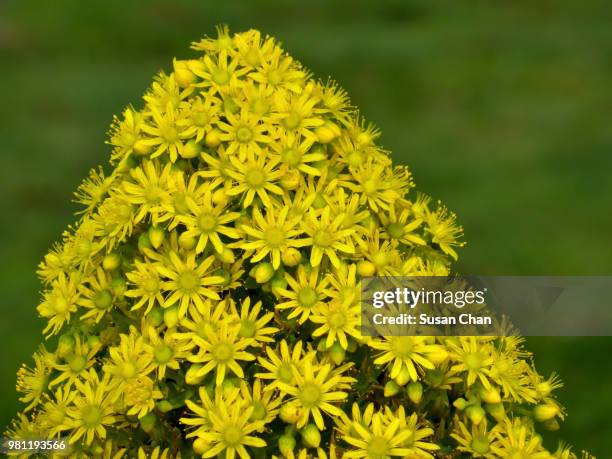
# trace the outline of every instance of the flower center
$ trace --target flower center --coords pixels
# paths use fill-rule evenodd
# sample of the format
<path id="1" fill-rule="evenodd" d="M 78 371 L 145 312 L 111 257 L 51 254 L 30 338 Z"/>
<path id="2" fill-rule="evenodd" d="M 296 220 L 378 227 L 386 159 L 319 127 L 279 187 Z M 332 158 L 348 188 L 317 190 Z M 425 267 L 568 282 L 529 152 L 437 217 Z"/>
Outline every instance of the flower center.
<path id="1" fill-rule="evenodd" d="M 229 344 L 225 343 L 218 343 L 212 350 L 212 354 L 214 358 L 217 362 L 221 362 L 221 363 L 229 361 L 232 357 L 233 353 L 233 349 Z"/>
<path id="2" fill-rule="evenodd" d="M 212 79 L 216 84 L 221 85 L 225 85 L 229 82 L 230 78 L 230 75 L 228 71 L 221 69 L 217 69 L 212 72 Z"/>
<path id="3" fill-rule="evenodd" d="M 241 325 L 239 333 L 240 336 L 246 338 L 252 338 L 256 333 L 256 325 L 255 321 L 254 321 L 246 319 L 241 321 Z"/>
<path id="4" fill-rule="evenodd" d="M 371 179 L 367 179 L 363 184 L 363 188 L 366 194 L 371 195 L 377 192 L 378 188 L 377 184 L 376 184 L 375 180 Z"/>
<path id="5" fill-rule="evenodd" d="M 157 278 L 153 276 L 150 276 L 143 280 L 142 286 L 143 290 L 147 293 L 151 295 L 157 293 L 159 290 L 159 282 Z"/>
<path id="6" fill-rule="evenodd" d="M 297 300 L 300 305 L 305 308 L 310 308 L 316 304 L 318 300 L 318 295 L 315 289 L 311 287 L 307 286 L 302 288 L 299 292 L 297 296 Z"/>
<path id="7" fill-rule="evenodd" d="M 479 352 L 476 352 L 468 354 L 465 357 L 465 364 L 468 369 L 473 371 L 477 371 L 481 369 L 483 363 L 483 359 L 481 354 Z"/>
<path id="8" fill-rule="evenodd" d="M 203 110 L 196 110 L 192 112 L 192 120 L 193 124 L 199 127 L 205 127 L 209 122 L 210 117 L 209 116 L 207 112 Z"/>
<path id="9" fill-rule="evenodd" d="M 328 321 L 330 328 L 335 329 L 339 329 L 343 328 L 346 323 L 346 318 L 344 314 L 340 312 L 334 312 L 329 316 Z"/>
<path id="10" fill-rule="evenodd" d="M 162 191 L 161 190 L 158 186 L 152 185 L 150 185 L 145 188 L 145 191 L 144 196 L 147 202 L 151 204 L 155 204 L 160 202 L 161 198 Z"/>
<path id="11" fill-rule="evenodd" d="M 397 222 L 393 222 L 395 223 L 390 223 L 387 227 L 387 231 L 390 236 L 395 239 L 401 238 L 404 234 L 404 229 L 402 224 Z"/>
<path id="12" fill-rule="evenodd" d="M 270 105 L 265 98 L 257 98 L 251 105 L 251 110 L 256 114 L 261 116 L 267 114 L 270 109 Z"/>
<path id="13" fill-rule="evenodd" d="M 483 455 L 489 453 L 489 442 L 486 436 L 481 435 L 473 438 L 471 444 L 471 448 L 477 453 Z"/>
<path id="14" fill-rule="evenodd" d="M 282 120 L 284 127 L 290 130 L 295 129 L 300 125 L 301 121 L 301 116 L 296 112 L 291 112 Z"/>
<path id="15" fill-rule="evenodd" d="M 253 133 L 251 129 L 246 126 L 242 126 L 237 129 L 236 134 L 236 138 L 238 142 L 243 143 L 247 143 L 251 141 L 253 137 Z"/>
<path id="16" fill-rule="evenodd" d="M 54 308 L 57 313 L 61 314 L 67 312 L 69 308 L 69 303 L 64 297 L 60 296 L 59 296 L 55 298 L 54 304 Z"/>
<path id="17" fill-rule="evenodd" d="M 248 185 L 252 188 L 259 188 L 265 183 L 266 179 L 265 171 L 260 168 L 254 168 L 249 170 L 246 174 L 246 181 Z"/>
<path id="18" fill-rule="evenodd" d="M 128 379 L 132 378 L 137 374 L 137 370 L 136 365 L 132 362 L 127 362 L 123 363 L 122 371 L 122 375 L 124 379 Z"/>
<path id="19" fill-rule="evenodd" d="M 320 400 L 321 396 L 321 391 L 318 385 L 314 383 L 308 383 L 303 386 L 299 397 L 303 405 L 307 408 L 311 408 L 317 406 Z"/>
<path id="20" fill-rule="evenodd" d="M 294 149 L 286 149 L 282 154 L 282 161 L 286 164 L 291 167 L 296 167 L 301 163 L 302 155 L 298 150 Z"/>
<path id="21" fill-rule="evenodd" d="M 79 355 L 76 355 L 69 359 L 69 360 L 68 364 L 73 373 L 79 373 L 85 368 L 87 363 L 87 359 L 83 356 Z"/>
<path id="22" fill-rule="evenodd" d="M 399 337 L 392 337 L 391 348 L 396 355 L 402 357 L 408 357 L 412 353 L 413 347 L 413 343 L 411 337 L 403 336 Z"/>
<path id="23" fill-rule="evenodd" d="M 179 286 L 182 290 L 186 292 L 190 292 L 194 290 L 198 287 L 200 283 L 200 279 L 198 275 L 193 271 L 185 271 L 178 276 L 177 282 Z"/>
<path id="24" fill-rule="evenodd" d="M 155 358 L 158 363 L 167 363 L 171 359 L 173 354 L 172 349 L 168 346 L 164 344 L 160 344 L 155 347 L 154 353 Z"/>
<path id="25" fill-rule="evenodd" d="M 86 427 L 91 428 L 98 426 L 102 418 L 102 409 L 98 406 L 94 404 L 88 404 L 83 406 L 81 410 L 81 418 L 83 423 Z"/>
<path id="26" fill-rule="evenodd" d="M 93 301 L 95 305 L 98 309 L 105 310 L 112 306 L 113 299 L 110 290 L 105 289 L 96 293 L 94 297 Z"/>
<path id="27" fill-rule="evenodd" d="M 333 237 L 331 233 L 327 231 L 323 230 L 319 230 L 314 234 L 313 239 L 314 244 L 320 247 L 329 247 L 333 242 Z"/>
<path id="28" fill-rule="evenodd" d="M 278 369 L 278 373 L 277 375 L 279 379 L 283 382 L 287 384 L 291 384 L 293 381 L 293 374 L 292 369 L 293 365 L 291 363 L 287 362 L 283 362 Z"/>
<path id="29" fill-rule="evenodd" d="M 242 441 L 243 434 L 241 429 L 238 425 L 232 424 L 225 428 L 223 434 L 223 438 L 225 445 L 231 447 L 241 445 Z"/>
<path id="30" fill-rule="evenodd" d="M 278 247 L 282 245 L 285 241 L 285 232 L 281 228 L 273 226 L 269 228 L 265 231 L 265 239 L 268 244 L 272 247 Z"/>
<path id="31" fill-rule="evenodd" d="M 255 400 L 252 404 L 253 410 L 251 414 L 249 419 L 255 421 L 259 421 L 265 419 L 267 412 L 265 406 L 261 401 Z"/>
<path id="32" fill-rule="evenodd" d="M 381 436 L 373 436 L 368 446 L 368 458 L 373 459 L 381 459 L 389 456 L 389 446 L 388 441 L 385 437 Z"/>
<path id="33" fill-rule="evenodd" d="M 160 129 L 161 137 L 167 141 L 169 143 L 175 143 L 178 139 L 178 130 L 173 126 L 165 126 Z"/>
<path id="34" fill-rule="evenodd" d="M 214 232 L 217 225 L 217 219 L 215 215 L 209 214 L 203 214 L 199 216 L 198 223 L 200 230 L 204 233 L 209 233 Z"/>

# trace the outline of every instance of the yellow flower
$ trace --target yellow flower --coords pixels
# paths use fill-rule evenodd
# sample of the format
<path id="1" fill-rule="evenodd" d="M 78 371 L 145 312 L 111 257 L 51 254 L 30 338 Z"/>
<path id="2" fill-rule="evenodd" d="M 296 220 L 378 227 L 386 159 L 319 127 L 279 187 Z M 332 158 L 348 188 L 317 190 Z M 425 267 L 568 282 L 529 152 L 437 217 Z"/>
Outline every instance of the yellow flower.
<path id="1" fill-rule="evenodd" d="M 214 457 L 224 452 L 226 453 L 220 457 L 233 458 L 237 454 L 243 459 L 249 459 L 251 456 L 245 447 L 262 448 L 266 446 L 266 441 L 251 434 L 261 429 L 263 421 L 254 421 L 250 419 L 254 410 L 254 406 L 244 406 L 244 401 L 233 398 L 230 402 L 221 397 L 216 397 L 213 403 L 204 390 L 200 388 L 200 395 L 204 408 L 190 400 L 186 401 L 188 408 L 198 416 L 194 418 L 181 418 L 181 422 L 194 426 L 203 426 L 187 434 L 187 438 L 197 437 L 196 442 L 200 439 L 202 457 Z M 236 390 L 234 397 L 239 394 Z"/>
<path id="2" fill-rule="evenodd" d="M 184 316 L 189 306 L 193 304 L 201 311 L 204 307 L 204 298 L 219 299 L 218 293 L 210 287 L 223 283 L 223 277 L 212 275 L 207 275 L 215 259 L 211 256 L 199 262 L 196 259 L 196 254 L 192 252 L 185 258 L 181 259 L 177 253 L 172 251 L 169 255 L 166 265 L 157 265 L 157 271 L 168 280 L 162 283 L 162 288 L 170 293 L 164 301 L 165 308 L 179 303 L 179 317 Z"/>
<path id="3" fill-rule="evenodd" d="M 34 368 L 30 368 L 23 364 L 17 374 L 17 391 L 24 394 L 20 399 L 20 401 L 28 404 L 24 411 L 28 411 L 40 403 L 41 398 L 47 389 L 49 382 L 49 377 L 52 369 L 44 359 L 45 350 L 42 347 L 40 351 L 34 354 Z"/>
<path id="4" fill-rule="evenodd" d="M 95 356 L 99 350 L 99 345 L 90 346 L 82 337 L 78 335 L 74 337 L 74 346 L 72 350 L 64 359 L 64 363 L 56 363 L 53 367 L 61 373 L 51 381 L 50 386 L 55 386 L 63 382 L 63 387 L 70 389 L 74 383 L 88 374 L 89 369 L 95 365 Z"/>
<path id="5" fill-rule="evenodd" d="M 113 376 L 115 386 L 119 386 L 119 390 L 127 381 L 149 374 L 154 368 L 152 361 L 153 357 L 149 346 L 147 346 L 142 335 L 132 326 L 128 334 L 120 334 L 120 345 L 111 347 L 108 350 L 110 357 L 103 366 L 104 372 Z"/>
<path id="6" fill-rule="evenodd" d="M 250 152 L 261 154 L 262 149 L 260 144 L 268 144 L 272 139 L 266 134 L 270 127 L 260 123 L 259 117 L 249 112 L 246 108 L 242 108 L 238 116 L 228 113 L 225 116 L 227 122 L 220 121 L 218 125 L 222 133 L 220 137 L 221 140 L 230 143 L 225 154 L 234 155 L 237 151 L 239 159 L 244 160 Z"/>
<path id="7" fill-rule="evenodd" d="M 163 397 L 163 395 L 155 386 L 153 381 L 147 376 L 142 375 L 127 381 L 123 388 L 123 401 L 128 415 L 136 415 L 139 419 L 143 417 L 155 408 L 155 400 Z"/>
<path id="8" fill-rule="evenodd" d="M 300 218 L 288 218 L 288 207 L 283 207 L 279 210 L 273 207 L 266 208 L 265 216 L 257 207 L 254 207 L 252 217 L 252 224 L 242 226 L 241 229 L 254 240 L 238 241 L 231 246 L 255 251 L 251 259 L 252 263 L 257 263 L 269 255 L 274 269 L 278 269 L 281 264 L 281 254 L 290 247 L 297 248 L 307 245 L 305 239 L 294 239 L 304 232 L 299 226 Z"/>
<path id="9" fill-rule="evenodd" d="M 227 191 L 228 196 L 242 195 L 242 203 L 245 208 L 250 206 L 257 195 L 260 199 L 264 206 L 269 207 L 272 205 L 268 192 L 279 195 L 283 195 L 283 190 L 276 183 L 284 173 L 277 169 L 278 159 L 266 159 L 265 155 L 255 156 L 254 152 L 248 151 L 246 161 L 242 161 L 236 156 L 231 156 L 230 159 L 232 165 L 232 169 L 228 169 L 227 173 L 238 183 Z"/>
<path id="10" fill-rule="evenodd" d="M 78 288 L 76 283 L 73 278 L 68 276 L 61 272 L 58 278 L 51 284 L 51 290 L 44 293 L 44 299 L 37 309 L 41 316 L 49 319 L 47 327 L 44 330 L 44 334 L 50 331 L 50 335 L 55 334 L 60 330 L 64 323 L 69 322 L 72 313 L 76 312 L 79 299 Z"/>
<path id="11" fill-rule="evenodd" d="M 361 309 L 358 303 L 348 304 L 343 302 L 334 301 L 325 304 L 310 315 L 309 320 L 316 324 L 321 325 L 312 332 L 313 337 L 325 336 L 324 341 L 327 348 L 331 347 L 337 340 L 343 349 L 347 349 L 348 345 L 347 335 L 351 336 L 357 339 L 361 338 L 360 325 L 360 321 Z"/>
<path id="12" fill-rule="evenodd" d="M 330 364 L 316 365 L 309 359 L 304 362 L 302 373 L 294 368 L 293 373 L 295 381 L 293 385 L 282 382 L 278 382 L 278 387 L 284 392 L 293 397 L 294 402 L 301 410 L 301 415 L 297 422 L 297 428 L 303 427 L 312 416 L 317 427 L 322 430 L 326 427 L 322 414 L 324 413 L 330 416 L 341 416 L 343 412 L 336 404 L 345 400 L 349 394 L 338 389 L 343 380 L 340 375 L 332 373 L 332 368 Z"/>
<path id="13" fill-rule="evenodd" d="M 142 141 L 145 145 L 149 145 L 156 148 L 150 157 L 155 158 L 167 152 L 169 155 L 171 162 L 175 162 L 182 153 L 184 146 L 182 141 L 185 137 L 180 119 L 180 113 L 169 105 L 164 113 L 156 108 L 151 108 L 151 119 L 148 124 L 142 124 L 141 130 L 152 137 Z"/>
<path id="14" fill-rule="evenodd" d="M 236 324 L 240 326 L 239 335 L 241 337 L 254 340 L 253 346 L 260 346 L 264 343 L 274 342 L 274 338 L 268 335 L 274 335 L 279 329 L 269 325 L 274 316 L 273 312 L 269 311 L 260 316 L 262 308 L 262 303 L 260 300 L 251 307 L 251 298 L 248 297 L 241 302 L 240 312 L 236 311 L 236 307 L 233 301 L 229 300 L 232 310 L 232 314 L 236 315 Z"/>
<path id="15" fill-rule="evenodd" d="M 240 330 L 240 326 L 230 326 L 226 322 L 222 322 L 216 330 L 208 326 L 206 338 L 202 338 L 196 335 L 192 337 L 193 341 L 200 347 L 198 354 L 190 356 L 187 360 L 197 363 L 203 363 L 204 365 L 200 370 L 196 372 L 195 376 L 206 376 L 210 371 L 215 370 L 216 375 L 215 379 L 216 385 L 222 384 L 228 369 L 240 378 L 244 378 L 244 371 L 237 361 L 250 361 L 255 360 L 255 356 L 245 350 L 248 346 L 253 344 L 252 338 L 244 338 L 239 336 Z"/>
<path id="16" fill-rule="evenodd" d="M 343 252 L 350 255 L 356 251 L 349 237 L 354 231 L 354 229 L 340 229 L 343 217 L 342 215 L 332 217 L 330 207 L 325 207 L 321 213 L 311 210 L 307 213 L 303 222 L 303 229 L 309 236 L 306 240 L 310 246 L 312 245 L 310 261 L 312 265 L 316 267 L 320 265 L 324 255 L 327 257 L 335 268 L 339 268 L 340 262 L 337 252 Z"/>
<path id="17" fill-rule="evenodd" d="M 446 352 L 442 346 L 428 343 L 428 338 L 417 336 L 390 336 L 372 340 L 368 343 L 370 347 L 381 351 L 373 362 L 378 365 L 386 365 L 390 366 L 390 371 L 389 376 L 394 379 L 399 376 L 402 371 L 407 371 L 411 380 L 415 381 L 419 379 L 418 368 L 431 369 L 435 368 L 433 361 L 440 361 L 445 358 Z"/>
<path id="18" fill-rule="evenodd" d="M 320 279 L 319 271 L 316 267 L 307 272 L 303 265 L 299 265 L 295 278 L 288 273 L 285 274 L 285 278 L 291 290 L 278 288 L 277 292 L 281 298 L 287 298 L 288 300 L 276 304 L 276 309 L 282 310 L 287 309 L 291 309 L 287 319 L 292 319 L 299 316 L 299 322 L 304 323 L 317 308 L 323 304 L 323 301 L 326 297 L 326 287 L 328 282 L 327 278 Z"/>
<path id="19" fill-rule="evenodd" d="M 303 367 L 306 360 L 312 358 L 314 354 L 304 354 L 303 349 L 302 341 L 298 341 L 290 351 L 287 341 L 282 339 L 275 350 L 270 347 L 265 348 L 267 359 L 262 356 L 258 356 L 258 361 L 262 368 L 269 373 L 256 373 L 255 376 L 262 379 L 271 380 L 273 381 L 266 386 L 266 390 L 272 390 L 279 387 L 279 383 L 284 383 L 289 385 L 293 385 L 295 380 L 294 375 L 294 369 L 299 372 L 303 371 Z"/>
<path id="20" fill-rule="evenodd" d="M 111 285 L 112 281 L 112 277 L 99 266 L 95 273 L 82 280 L 79 289 L 80 296 L 78 300 L 78 304 L 89 310 L 81 316 L 82 319 L 93 318 L 95 322 L 99 322 L 113 305 L 115 300 Z"/>
<path id="21" fill-rule="evenodd" d="M 162 292 L 162 283 L 159 274 L 155 265 L 153 264 L 136 260 L 134 264 L 135 270 L 125 274 L 130 284 L 129 290 L 125 294 L 127 297 L 136 299 L 132 307 L 132 311 L 138 309 L 147 304 L 145 314 L 149 312 L 155 304 L 164 304 Z"/>
<path id="22" fill-rule="evenodd" d="M 195 249 L 197 253 L 201 253 L 206 247 L 209 240 L 218 253 L 222 253 L 224 249 L 224 244 L 220 236 L 225 236 L 233 239 L 237 239 L 241 237 L 241 232 L 236 229 L 227 225 L 239 217 L 240 213 L 227 211 L 225 205 L 214 205 L 213 200 L 213 195 L 214 189 L 209 186 L 203 185 L 197 202 L 192 200 L 186 201 L 190 211 L 187 215 L 178 217 L 178 220 L 186 226 L 188 230 L 182 233 L 185 237 L 194 237 L 198 241 Z"/>
<path id="23" fill-rule="evenodd" d="M 140 166 L 135 168 L 130 171 L 130 175 L 133 181 L 123 181 L 123 187 L 124 195 L 129 203 L 138 206 L 138 210 L 135 215 L 134 222 L 137 223 L 143 220 L 147 215 L 152 215 L 152 222 L 157 222 L 163 207 L 169 200 L 169 194 L 168 190 L 171 171 L 171 164 L 169 163 L 162 167 L 158 161 L 144 161 Z"/>
<path id="24" fill-rule="evenodd" d="M 101 380 L 95 370 L 91 369 L 85 381 L 76 381 L 78 393 L 72 404 L 67 410 L 68 418 L 59 425 L 69 427 L 72 431 L 69 440 L 71 444 L 77 443 L 82 437 L 87 445 L 91 445 L 95 439 L 105 440 L 107 433 L 105 428 L 115 423 L 116 419 L 113 402 L 117 394 L 112 393 L 107 373 Z"/>

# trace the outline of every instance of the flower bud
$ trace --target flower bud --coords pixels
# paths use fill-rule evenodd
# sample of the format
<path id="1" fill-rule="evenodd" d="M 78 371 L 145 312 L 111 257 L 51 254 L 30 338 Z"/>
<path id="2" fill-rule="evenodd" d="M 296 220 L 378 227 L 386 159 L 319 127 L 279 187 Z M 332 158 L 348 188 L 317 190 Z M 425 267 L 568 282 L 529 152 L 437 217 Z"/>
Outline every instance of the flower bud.
<path id="1" fill-rule="evenodd" d="M 285 422 L 289 424 L 294 424 L 300 419 L 301 415 L 301 410 L 297 405 L 292 403 L 282 404 L 279 414 L 280 418 Z"/>
<path id="2" fill-rule="evenodd" d="M 196 81 L 196 75 L 190 70 L 189 65 L 189 61 L 181 60 L 173 59 L 173 75 L 175 80 L 180 87 L 187 88 Z"/>
<path id="3" fill-rule="evenodd" d="M 189 140 L 179 152 L 182 158 L 191 159 L 199 156 L 202 151 L 201 145 L 197 143 L 193 140 Z"/>
<path id="4" fill-rule="evenodd" d="M 73 335 L 68 333 L 61 335 L 58 341 L 57 349 L 57 353 L 61 358 L 65 357 L 73 352 L 76 340 Z"/>
<path id="5" fill-rule="evenodd" d="M 143 139 L 139 139 L 134 143 L 132 148 L 134 152 L 138 155 L 144 156 L 149 154 L 152 151 L 153 147 L 144 140 Z"/>
<path id="6" fill-rule="evenodd" d="M 127 284 L 126 279 L 120 276 L 113 278 L 111 282 L 111 288 L 113 295 L 114 295 L 118 298 L 123 298 L 124 295 L 127 290 Z"/>
<path id="7" fill-rule="evenodd" d="M 394 379 L 394 380 L 399 386 L 403 386 L 407 384 L 410 379 L 410 374 L 406 366 L 403 366 L 398 374 Z"/>
<path id="8" fill-rule="evenodd" d="M 155 414 L 151 412 L 139 419 L 140 426 L 142 430 L 148 433 L 152 431 L 155 426 L 157 418 Z"/>
<path id="9" fill-rule="evenodd" d="M 486 411 L 495 419 L 499 422 L 506 418 L 506 414 L 505 409 L 503 403 L 498 403 L 494 404 L 486 404 L 485 407 Z"/>
<path id="10" fill-rule="evenodd" d="M 479 394 L 481 399 L 485 402 L 491 404 L 496 404 L 501 402 L 501 397 L 499 391 L 493 387 L 491 387 L 488 389 L 481 387 Z"/>
<path id="11" fill-rule="evenodd" d="M 558 420 L 554 418 L 544 422 L 542 425 L 545 430 L 550 431 L 556 431 L 560 429 L 560 426 Z"/>
<path id="12" fill-rule="evenodd" d="M 315 133 L 319 142 L 323 144 L 327 144 L 331 142 L 341 134 L 340 130 L 336 124 L 329 122 L 320 127 L 316 128 Z"/>
<path id="13" fill-rule="evenodd" d="M 163 320 L 167 327 L 170 328 L 174 327 L 178 324 L 179 320 L 178 311 L 178 306 L 175 305 L 164 309 Z"/>
<path id="14" fill-rule="evenodd" d="M 193 446 L 193 451 L 198 455 L 203 455 L 210 450 L 210 443 L 200 437 L 198 437 L 193 443 L 192 448 Z"/>
<path id="15" fill-rule="evenodd" d="M 409 398 L 414 404 L 418 404 L 422 400 L 423 392 L 423 387 L 421 383 L 417 381 L 413 381 L 408 384 L 406 388 L 406 391 Z"/>
<path id="16" fill-rule="evenodd" d="M 282 252 L 281 258 L 284 265 L 289 267 L 293 267 L 298 265 L 302 258 L 301 252 L 297 249 L 291 247 Z"/>
<path id="17" fill-rule="evenodd" d="M 212 129 L 206 134 L 205 141 L 206 146 L 210 148 L 216 148 L 221 142 L 221 140 L 219 136 L 219 131 L 215 129 Z"/>
<path id="18" fill-rule="evenodd" d="M 178 240 L 179 244 L 180 247 L 188 251 L 190 251 L 194 249 L 197 244 L 197 239 L 186 232 L 182 232 L 184 233 L 181 233 Z"/>
<path id="19" fill-rule="evenodd" d="M 474 425 L 478 425 L 482 422 L 486 415 L 485 410 L 479 405 L 469 405 L 465 411 L 467 416 Z"/>
<path id="20" fill-rule="evenodd" d="M 275 273 L 274 269 L 270 263 L 264 262 L 265 263 L 260 263 L 254 266 L 250 273 L 251 277 L 255 279 L 257 283 L 262 284 L 267 282 L 272 279 Z"/>
<path id="21" fill-rule="evenodd" d="M 115 253 L 111 253 L 107 255 L 106 255 L 103 260 L 103 269 L 106 271 L 113 271 L 117 269 L 121 264 L 121 258 L 119 254 Z"/>
<path id="22" fill-rule="evenodd" d="M 552 419 L 560 413 L 560 409 L 556 404 L 550 403 L 545 403 L 536 406 L 533 410 L 533 414 L 535 419 L 540 422 L 548 421 Z"/>
<path id="23" fill-rule="evenodd" d="M 337 365 L 339 365 L 345 360 L 346 352 L 339 343 L 337 340 L 328 350 L 328 354 L 333 362 Z"/>
<path id="24" fill-rule="evenodd" d="M 358 262 L 357 266 L 357 270 L 358 274 L 362 277 L 369 277 L 374 276 L 376 272 L 376 268 L 374 264 L 369 261 L 365 260 L 362 260 Z"/>
<path id="25" fill-rule="evenodd" d="M 384 396 L 387 397 L 391 397 L 395 395 L 400 392 L 401 388 L 395 381 L 391 380 L 390 380 L 385 384 L 384 389 Z"/>
<path id="26" fill-rule="evenodd" d="M 459 410 L 464 410 L 467 406 L 468 405 L 467 401 L 463 398 L 458 398 L 453 402 L 453 406 Z"/>
<path id="27" fill-rule="evenodd" d="M 301 179 L 301 175 L 299 171 L 295 170 L 287 170 L 280 180 L 280 186 L 286 190 L 295 190 L 299 186 Z"/>
<path id="28" fill-rule="evenodd" d="M 87 338 L 87 342 L 90 347 L 93 348 L 94 348 L 100 345 L 101 344 L 101 340 L 99 336 L 97 335 L 89 335 Z"/>
<path id="29" fill-rule="evenodd" d="M 228 247 L 224 247 L 222 253 L 215 251 L 215 257 L 220 261 L 223 263 L 230 264 L 234 262 L 235 260 L 234 252 L 229 248 Z"/>
<path id="30" fill-rule="evenodd" d="M 143 252 L 145 248 L 146 249 L 151 249 L 152 246 L 150 242 L 148 234 L 146 232 L 141 234 L 140 235 L 138 239 L 138 247 L 141 252 Z"/>
<path id="31" fill-rule="evenodd" d="M 190 385 L 199 385 L 203 379 L 204 379 L 205 375 L 199 373 L 204 364 L 198 363 L 193 363 L 187 370 L 185 376 L 185 382 Z"/>
<path id="32" fill-rule="evenodd" d="M 321 434 L 317 427 L 311 423 L 305 426 L 300 432 L 302 440 L 306 447 L 313 448 L 318 448 L 321 442 Z"/>
<path id="33" fill-rule="evenodd" d="M 218 206 L 225 206 L 229 201 L 229 197 L 227 194 L 226 190 L 223 188 L 219 188 L 213 192 L 212 199 L 213 204 L 217 205 Z"/>
<path id="34" fill-rule="evenodd" d="M 148 231 L 149 242 L 156 250 L 160 248 L 165 238 L 165 233 L 163 229 L 159 227 L 155 226 L 151 226 Z"/>
<path id="35" fill-rule="evenodd" d="M 164 318 L 164 310 L 159 306 L 155 306 L 147 313 L 146 317 L 150 325 L 154 327 L 158 327 L 163 322 Z"/>
<path id="36" fill-rule="evenodd" d="M 282 435 L 278 440 L 278 446 L 279 450 L 284 457 L 293 456 L 293 451 L 296 445 L 296 441 L 293 436 L 287 435 Z"/>
<path id="37" fill-rule="evenodd" d="M 174 409 L 173 405 L 167 400 L 161 400 L 156 403 L 157 409 L 163 413 L 166 413 Z"/>

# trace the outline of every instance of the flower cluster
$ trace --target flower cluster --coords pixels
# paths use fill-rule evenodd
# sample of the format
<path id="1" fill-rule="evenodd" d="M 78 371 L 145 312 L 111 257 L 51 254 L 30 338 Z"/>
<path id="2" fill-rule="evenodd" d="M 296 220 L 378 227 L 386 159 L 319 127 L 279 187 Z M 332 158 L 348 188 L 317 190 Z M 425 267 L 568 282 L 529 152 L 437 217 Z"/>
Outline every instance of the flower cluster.
<path id="1" fill-rule="evenodd" d="M 556 376 L 545 379 L 537 373 L 519 337 L 363 337 L 360 332 L 360 278 L 375 275 L 447 275 L 463 234 L 452 213 L 414 190 L 409 169 L 392 164 L 389 154 L 374 143 L 380 133 L 361 119 L 343 90 L 332 81 L 318 82 L 272 39 L 254 30 L 232 35 L 222 26 L 216 36 L 193 44 L 200 57 L 174 61 L 171 74 L 160 73 L 145 94 L 143 109 L 127 108 L 111 127 L 111 173 L 94 169 L 75 194 L 85 207 L 79 220 L 45 258 L 38 271 L 45 288 L 38 311 L 47 321 L 45 335 L 57 338 L 34 354 L 34 365 L 19 370 L 17 388 L 27 406 L 6 433 L 11 438 L 68 438 L 74 457 L 253 457 L 318 458 L 459 457 L 576 458 L 567 446 L 549 453 L 534 427 L 556 429 L 565 414 L 552 392 L 561 385 Z"/>

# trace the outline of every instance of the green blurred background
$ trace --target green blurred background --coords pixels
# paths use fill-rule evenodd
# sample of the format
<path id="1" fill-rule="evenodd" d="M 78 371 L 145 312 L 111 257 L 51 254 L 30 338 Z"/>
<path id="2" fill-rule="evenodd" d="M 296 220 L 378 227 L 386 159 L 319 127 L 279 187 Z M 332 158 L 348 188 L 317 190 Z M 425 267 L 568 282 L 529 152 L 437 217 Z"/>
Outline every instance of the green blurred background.
<path id="1" fill-rule="evenodd" d="M 216 1 L 6 1 L 0 1 L 0 260 L 0 340 L 3 352 L 0 361 L 0 427 L 4 427 L 18 408 L 14 374 L 23 360 L 27 362 L 40 341 L 41 321 L 35 317 L 40 285 L 35 276 L 35 266 L 73 218 L 72 192 L 92 166 L 108 161 L 109 149 L 104 143 L 112 115 L 131 103 L 137 104 L 156 70 L 169 70 L 172 56 L 189 57 L 188 44 L 226 22 L 234 31 L 254 27 L 279 38 L 287 50 L 320 77 L 334 76 L 348 91 L 355 105 L 384 131 L 381 143 L 394 153 L 395 161 L 411 165 L 419 189 L 440 199 L 459 214 L 469 245 L 461 251 L 461 271 L 472 274 L 611 275 L 612 189 L 609 184 L 612 167 L 612 6 L 607 1 L 407 1 L 295 2 L 276 0 L 237 3 Z M 558 394 L 570 413 L 559 435 L 578 448 L 588 448 L 603 459 L 612 452 L 612 391 L 611 338 L 530 338 L 527 345 L 536 353 L 536 365 L 545 375 L 556 369 L 567 385 Z"/>

